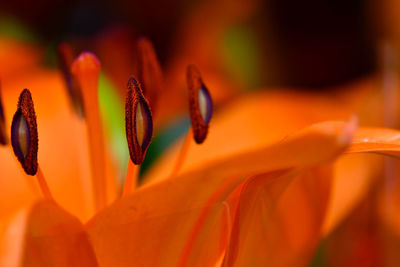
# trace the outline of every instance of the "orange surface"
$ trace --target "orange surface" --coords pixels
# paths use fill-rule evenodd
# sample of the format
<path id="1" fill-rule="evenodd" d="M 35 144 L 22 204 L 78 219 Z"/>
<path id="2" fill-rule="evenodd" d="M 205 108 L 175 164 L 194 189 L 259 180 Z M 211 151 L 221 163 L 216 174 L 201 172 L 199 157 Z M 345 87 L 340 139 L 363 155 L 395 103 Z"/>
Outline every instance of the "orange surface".
<path id="1" fill-rule="evenodd" d="M 34 67 L 28 62 L 29 71 L 5 75 L 3 82 L 3 94 L 8 129 L 21 90 L 26 87 L 31 90 L 38 120 L 39 144 L 39 163 L 57 204 L 43 200 L 33 177 L 25 177 L 9 146 L 0 148 L 0 160 L 3 166 L 0 178 L 0 187 L 5 188 L 0 195 L 0 265 L 5 266 L 61 266 L 76 260 L 82 266 L 129 266 L 137 265 L 152 266 L 209 266 L 219 262 L 229 266 L 264 266 L 268 264 L 307 265 L 320 239 L 330 234 L 366 194 L 372 184 L 374 173 L 379 173 L 379 163 L 374 159 L 355 156 L 354 153 L 377 153 L 398 157 L 400 149 L 400 131 L 378 128 L 357 128 L 356 120 L 314 123 L 329 120 L 346 120 L 354 113 L 360 115 L 360 124 L 379 125 L 381 113 L 380 109 L 368 117 L 368 108 L 379 106 L 372 83 L 367 81 L 350 85 L 347 91 L 325 94 L 310 94 L 287 91 L 264 92 L 242 97 L 217 113 L 210 123 L 210 133 L 204 145 L 198 146 L 191 144 L 182 168 L 176 175 L 169 177 L 179 148 L 179 143 L 163 156 L 146 177 L 146 184 L 110 205 L 116 198 L 117 188 L 111 159 L 105 158 L 105 174 L 107 178 L 107 207 L 95 214 L 94 209 L 88 142 L 85 122 L 75 116 L 70 109 L 59 73 Z"/>

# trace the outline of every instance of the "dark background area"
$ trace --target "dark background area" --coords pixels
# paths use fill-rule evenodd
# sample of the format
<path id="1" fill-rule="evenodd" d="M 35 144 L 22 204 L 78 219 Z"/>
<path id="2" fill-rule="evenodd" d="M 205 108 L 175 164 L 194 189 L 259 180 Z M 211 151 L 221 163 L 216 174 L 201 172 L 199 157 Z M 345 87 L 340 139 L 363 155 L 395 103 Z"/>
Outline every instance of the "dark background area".
<path id="1" fill-rule="evenodd" d="M 266 40 L 265 35 L 270 34 L 274 36 L 276 50 L 267 51 L 276 57 L 275 66 L 281 74 L 279 78 L 270 77 L 264 82 L 270 85 L 312 87 L 323 87 L 342 83 L 375 71 L 377 65 L 376 47 L 379 33 L 378 20 L 371 10 L 371 1 L 355 0 L 270 0 L 259 3 L 260 7 L 249 23 L 256 29 L 261 47 Z M 24 0 L 20 1 L 8 1 L 1 4 L 1 13 L 13 15 L 28 25 L 46 42 L 56 42 L 73 37 L 90 37 L 111 24 L 124 24 L 136 34 L 148 36 L 154 43 L 163 64 L 168 59 L 178 27 L 182 19 L 188 11 L 196 7 L 201 1 L 166 0 L 152 1 L 83 1 L 65 0 L 57 1 L 43 0 L 33 1 Z M 264 30 L 268 25 L 268 33 Z M 206 13 L 203 19 L 207 19 Z"/>

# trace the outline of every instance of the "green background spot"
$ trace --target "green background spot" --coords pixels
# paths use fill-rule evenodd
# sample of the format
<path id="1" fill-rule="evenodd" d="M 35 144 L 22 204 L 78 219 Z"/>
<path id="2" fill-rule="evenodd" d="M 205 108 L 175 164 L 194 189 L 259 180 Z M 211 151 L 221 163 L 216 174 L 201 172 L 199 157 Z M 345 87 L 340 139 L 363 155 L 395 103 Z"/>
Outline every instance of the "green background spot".
<path id="1" fill-rule="evenodd" d="M 1 36 L 5 36 L 17 39 L 22 41 L 34 43 L 37 43 L 39 39 L 37 37 L 28 27 L 16 19 L 10 16 L 2 14 L 0 14 L 0 34 Z"/>
<path id="2" fill-rule="evenodd" d="M 237 25 L 228 29 L 222 37 L 222 54 L 224 59 L 227 63 L 231 72 L 232 77 L 239 77 L 239 79 L 243 81 L 249 86 L 254 88 L 260 85 L 260 64 L 259 60 L 260 56 L 260 51 L 257 42 L 256 35 L 250 26 L 242 25 Z"/>

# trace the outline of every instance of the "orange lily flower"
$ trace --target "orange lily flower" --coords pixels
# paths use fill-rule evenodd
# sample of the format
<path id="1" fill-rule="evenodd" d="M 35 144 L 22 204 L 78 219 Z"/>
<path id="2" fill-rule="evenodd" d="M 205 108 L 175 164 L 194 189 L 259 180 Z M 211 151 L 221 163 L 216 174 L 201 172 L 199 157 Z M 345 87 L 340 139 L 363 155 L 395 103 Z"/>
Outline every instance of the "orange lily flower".
<path id="1" fill-rule="evenodd" d="M 96 109 L 98 63 L 86 55 L 79 59 L 73 69 L 80 82 L 85 103 L 90 99 L 91 109 L 85 109 L 88 122 L 87 139 L 85 122 L 70 111 L 59 73 L 33 67 L 28 74 L 17 79 L 4 79 L 3 87 L 7 129 L 11 123 L 11 114 L 21 89 L 27 87 L 31 90 L 37 115 L 40 144 L 38 159 L 54 199 L 42 199 L 32 177 L 25 177 L 9 146 L 0 148 L 0 156 L 4 167 L 0 182 L 7 191 L 0 196 L 4 207 L 0 212 L 1 225 L 0 265 L 5 266 L 201 266 L 263 266 L 267 265 L 302 266 L 308 264 L 319 240 L 332 232 L 350 202 L 331 208 L 331 183 L 335 175 L 333 163 L 346 154 L 364 152 L 400 156 L 400 131 L 375 128 L 357 128 L 356 120 L 315 123 L 327 119 L 345 119 L 353 110 L 351 105 L 341 113 L 324 97 L 310 97 L 316 105 L 304 109 L 304 120 L 294 125 L 289 122 L 266 123 L 265 95 L 260 94 L 240 99 L 228 107 L 217 112 L 211 123 L 209 133 L 203 145 L 195 146 L 191 141 L 182 167 L 171 176 L 175 160 L 179 157 L 179 144 L 164 156 L 146 177 L 145 184 L 120 198 L 115 171 L 107 147 L 100 149 L 106 142 L 100 137 L 102 129 L 101 123 L 90 118 Z M 93 155 L 104 155 L 101 173 L 98 169 L 100 159 L 94 160 Z M 107 187 L 93 187 L 100 175 Z M 291 107 L 286 113 L 299 112 L 299 107 Z M 275 109 L 285 111 L 285 107 L 277 105 Z M 312 108 L 324 111 L 317 115 Z"/>

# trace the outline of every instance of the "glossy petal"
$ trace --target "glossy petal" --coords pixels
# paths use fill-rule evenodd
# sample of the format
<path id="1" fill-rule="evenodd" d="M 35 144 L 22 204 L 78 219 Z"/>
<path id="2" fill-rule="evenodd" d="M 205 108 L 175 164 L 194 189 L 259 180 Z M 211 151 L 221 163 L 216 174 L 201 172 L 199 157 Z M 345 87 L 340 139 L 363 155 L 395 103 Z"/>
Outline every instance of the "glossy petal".
<path id="1" fill-rule="evenodd" d="M 349 147 L 348 152 L 349 153 L 369 152 L 378 153 L 399 157 L 400 157 L 400 131 L 396 130 L 379 128 L 362 128 L 356 132 L 354 137 L 353 144 Z"/>
<path id="2" fill-rule="evenodd" d="M 250 176 L 271 171 L 312 166 L 333 159 L 342 152 L 349 143 L 354 125 L 335 122 L 315 125 L 277 143 L 269 146 L 265 146 L 250 152 L 234 155 L 170 180 L 161 181 L 139 189 L 130 196 L 118 201 L 108 208 L 96 215 L 87 225 L 88 231 L 100 264 L 104 266 L 130 266 L 134 264 L 145 265 L 174 266 L 180 262 L 192 262 L 196 259 L 199 266 L 206 266 L 211 262 L 215 263 L 223 252 L 228 232 L 226 220 L 231 219 L 222 203 L 236 187 Z M 196 227 L 200 231 L 211 231 L 211 235 L 206 235 L 211 241 L 204 242 L 204 235 L 196 233 Z M 191 254 L 191 251 L 200 251 L 205 257 Z M 219 243 L 218 250 L 213 249 Z"/>
<path id="3" fill-rule="evenodd" d="M 319 95 L 305 94 L 297 92 L 283 91 L 279 92 L 264 92 L 245 96 L 227 106 L 213 117 L 207 139 L 201 146 L 196 145 L 193 141 L 181 170 L 186 171 L 230 155 L 254 149 L 277 141 L 281 138 L 311 124 L 327 120 L 347 120 L 353 112 L 353 107 L 343 104 L 339 96 L 331 95 Z M 176 159 L 182 143 L 177 143 L 171 150 L 166 152 L 144 178 L 145 183 L 167 178 L 173 167 L 170 159 Z M 298 117 L 300 110 L 302 115 Z"/>
<path id="4" fill-rule="evenodd" d="M 383 165 L 382 158 L 376 155 L 347 155 L 336 162 L 334 179 L 332 184 L 333 189 L 329 207 L 323 229 L 323 235 L 327 236 L 359 203 L 366 195 L 371 188 L 376 176 L 382 179 Z M 400 157 L 400 131 L 396 130 L 381 128 L 360 128 L 355 133 L 352 143 L 346 152 L 350 154 L 371 153 L 397 157 Z"/>
<path id="5" fill-rule="evenodd" d="M 226 252 L 224 266 L 304 266 L 308 263 L 319 240 L 319 235 L 329 196 L 329 178 L 330 168 L 320 167 L 303 172 L 295 171 L 283 173 L 280 177 L 271 177 L 271 175 L 260 175 L 247 180 L 230 196 L 228 200 L 233 199 L 237 201 L 233 228 L 231 234 L 229 245 Z M 300 187 L 298 182 L 303 183 Z M 235 206 L 231 205 L 233 211 Z"/>
<path id="6" fill-rule="evenodd" d="M 325 237 L 329 235 L 353 210 L 366 196 L 377 179 L 382 179 L 383 165 L 383 157 L 379 155 L 369 154 L 358 154 L 344 155 L 337 160 L 334 165 L 334 169 L 333 178 L 331 182 L 331 191 L 330 198 L 322 231 L 322 235 Z"/>
<path id="7" fill-rule="evenodd" d="M 375 208 L 377 191 L 372 189 L 358 204 L 349 215 L 330 235 L 326 237 L 324 246 L 325 252 L 325 258 L 322 265 L 327 267 L 340 266 L 346 267 L 357 266 L 398 266 L 400 262 L 398 255 L 399 248 L 398 238 L 393 233 L 389 233 L 386 229 L 382 228 L 380 217 L 377 216 Z M 390 239 L 386 238 L 390 235 Z"/>
<path id="8" fill-rule="evenodd" d="M 49 201 L 42 201 L 36 203 L 28 209 L 18 215 L 8 226 L 6 230 L 1 237 L 1 244 L 2 252 L 7 252 L 1 257 L 2 263 L 8 263 L 1 266 L 50 266 L 98 266 L 96 258 L 84 228 L 78 219 L 66 212 L 53 202 Z"/>

